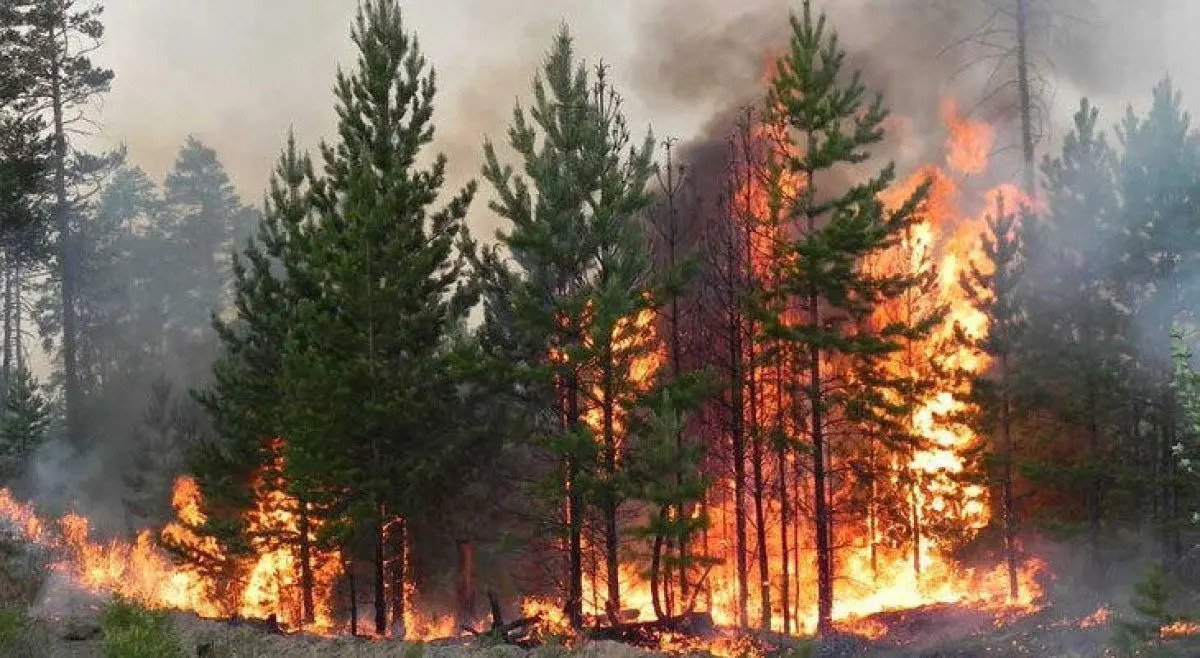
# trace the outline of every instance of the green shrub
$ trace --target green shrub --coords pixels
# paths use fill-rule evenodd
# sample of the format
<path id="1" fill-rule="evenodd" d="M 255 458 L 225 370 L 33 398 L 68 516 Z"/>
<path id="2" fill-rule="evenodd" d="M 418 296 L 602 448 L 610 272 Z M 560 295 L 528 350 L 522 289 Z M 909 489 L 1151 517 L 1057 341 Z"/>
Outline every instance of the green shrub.
<path id="1" fill-rule="evenodd" d="M 180 640 L 168 615 L 164 612 L 149 610 L 127 601 L 116 599 L 105 608 L 102 619 L 103 639 L 103 650 L 105 658 L 184 658 L 185 654 Z"/>
<path id="2" fill-rule="evenodd" d="M 27 631 L 28 617 L 19 609 L 11 608 L 0 610 L 0 652 L 13 652 L 22 641 Z"/>

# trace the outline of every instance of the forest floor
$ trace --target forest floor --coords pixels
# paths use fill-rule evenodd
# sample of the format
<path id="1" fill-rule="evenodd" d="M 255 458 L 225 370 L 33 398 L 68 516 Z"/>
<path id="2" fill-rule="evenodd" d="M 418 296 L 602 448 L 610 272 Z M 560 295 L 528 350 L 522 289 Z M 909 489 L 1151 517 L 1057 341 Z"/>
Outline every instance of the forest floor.
<path id="1" fill-rule="evenodd" d="M 887 658 L 906 656 L 948 657 L 1003 656 L 1118 656 L 1113 644 L 1113 619 L 1098 621 L 1094 615 L 1080 615 L 1078 610 L 1061 610 L 1052 606 L 1030 615 L 997 620 L 986 613 L 949 604 L 876 616 L 879 622 L 888 624 L 890 630 L 885 637 L 873 640 L 844 634 L 825 641 L 773 647 L 766 655 L 794 657 L 811 656 L 833 657 L 876 656 Z M 184 656 L 202 658 L 552 658 L 642 658 L 656 653 L 613 642 L 588 642 L 577 647 L 545 646 L 527 650 L 509 646 L 482 647 L 477 645 L 434 642 L 426 644 L 275 634 L 247 625 L 201 619 L 191 614 L 170 614 L 170 625 Z M 90 618 L 78 616 L 54 621 L 31 620 L 0 651 L 1 656 L 16 658 L 106 658 L 99 615 Z M 1135 655 L 1200 656 L 1200 634 L 1161 641 Z"/>
<path id="2" fill-rule="evenodd" d="M 162 636 L 178 647 L 170 652 L 115 653 L 105 638 L 114 634 L 104 604 L 94 599 L 63 607 L 55 605 L 53 614 L 35 602 L 62 598 L 48 595 L 54 579 L 29 568 L 29 561 L 13 545 L 6 551 L 0 542 L 0 658 L 276 658 L 643 658 L 655 653 L 615 642 L 585 642 L 577 646 L 548 645 L 528 650 L 510 646 L 483 647 L 471 640 L 412 643 L 344 637 L 332 638 L 272 633 L 260 625 L 202 619 L 190 613 L 144 613 Z M 726 631 L 719 632 L 723 642 L 702 645 L 726 647 L 716 653 L 726 656 L 757 655 L 784 658 L 873 656 L 892 657 L 1059 656 L 1119 656 L 1114 641 L 1123 619 L 1129 618 L 1127 602 L 1135 569 L 1130 568 L 1126 578 L 1105 578 L 1111 587 L 1107 595 L 1084 594 L 1086 579 L 1062 570 L 1048 594 L 1049 604 L 1035 612 L 1003 614 L 954 604 L 933 605 L 910 610 L 881 613 L 855 623 L 857 629 L 873 629 L 872 638 L 843 633 L 819 641 L 775 636 L 737 637 Z M 1183 625 L 1180 634 L 1165 638 L 1158 634 L 1135 655 L 1200 656 L 1200 625 Z M 139 636 L 138 631 L 125 634 L 125 638 L 154 646 L 154 635 Z M 1181 609 L 1200 610 L 1200 598 L 1190 596 Z"/>

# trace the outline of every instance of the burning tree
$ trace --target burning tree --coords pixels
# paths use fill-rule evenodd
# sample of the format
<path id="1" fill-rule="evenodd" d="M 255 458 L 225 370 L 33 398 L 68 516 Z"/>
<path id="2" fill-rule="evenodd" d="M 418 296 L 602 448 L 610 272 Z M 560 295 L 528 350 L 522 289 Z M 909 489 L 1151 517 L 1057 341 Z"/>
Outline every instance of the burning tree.
<path id="1" fill-rule="evenodd" d="M 512 167 L 501 165 L 492 144 L 485 145 L 485 175 L 500 197 L 491 207 L 514 224 L 511 232 L 498 235 L 517 267 L 512 272 L 497 250 L 484 256 L 484 275 L 504 283 L 492 287 L 512 310 L 516 333 L 536 351 L 529 365 L 534 386 L 545 386 L 554 418 L 547 447 L 563 459 L 560 491 L 564 492 L 568 563 L 566 612 L 573 625 L 581 626 L 584 602 L 583 559 L 586 509 L 592 505 L 602 516 L 606 588 L 604 612 L 615 621 L 620 615 L 620 534 L 617 511 L 625 492 L 620 471 L 628 448 L 628 410 L 637 405 L 647 378 L 645 360 L 656 347 L 646 330 L 655 302 L 650 293 L 652 268 L 637 214 L 646 207 L 653 146 L 652 138 L 633 146 L 615 94 L 601 69 L 594 77 L 574 57 L 571 38 L 565 30 L 560 33 L 535 84 L 531 124 L 518 106 L 509 139 L 531 180 L 514 176 Z"/>
<path id="2" fill-rule="evenodd" d="M 838 371 L 845 361 L 869 363 L 877 361 L 900 348 L 901 339 L 919 339 L 930 332 L 925 323 L 898 319 L 880 328 L 866 322 L 877 307 L 897 298 L 918 283 L 910 273 L 874 275 L 862 269 L 863 260 L 891 248 L 902 237 L 928 193 L 928 185 L 922 185 L 894 210 L 887 210 L 877 196 L 894 180 L 894 169 L 890 166 L 860 183 L 839 190 L 828 178 L 840 168 L 861 163 L 869 158 L 869 147 L 882 139 L 881 126 L 888 115 L 879 97 L 865 103 L 865 89 L 855 76 L 844 83 L 842 66 L 845 55 L 827 29 L 824 17 L 815 18 L 807 1 L 801 15 L 792 19 L 793 35 L 789 54 L 782 58 L 771 87 L 770 105 L 777 111 L 796 148 L 786 155 L 785 171 L 797 178 L 794 194 L 785 202 L 794 237 L 783 242 L 778 257 L 784 260 L 780 286 L 796 299 L 801 314 L 794 323 L 768 317 L 768 332 L 794 347 L 804 361 L 802 387 L 807 404 L 804 417 L 811 441 L 812 519 L 818 569 L 818 627 L 823 632 L 830 631 L 834 598 L 834 513 L 829 480 L 836 472 L 836 428 L 846 422 L 876 423 L 873 411 L 882 406 L 869 392 L 848 383 Z M 878 388 L 899 386 L 900 381 L 883 378 L 872 383 Z"/>

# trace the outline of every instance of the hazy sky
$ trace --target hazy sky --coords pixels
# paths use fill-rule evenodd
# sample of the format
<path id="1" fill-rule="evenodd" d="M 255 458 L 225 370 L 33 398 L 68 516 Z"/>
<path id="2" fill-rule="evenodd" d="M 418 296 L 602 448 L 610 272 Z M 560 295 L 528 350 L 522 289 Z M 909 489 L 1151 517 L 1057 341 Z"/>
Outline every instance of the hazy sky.
<path id="1" fill-rule="evenodd" d="M 333 121 L 331 88 L 337 62 L 349 63 L 353 55 L 347 34 L 356 6 L 351 0 L 106 0 L 107 38 L 101 58 L 118 76 L 102 110 L 105 138 L 128 143 L 131 159 L 157 177 L 169 167 L 181 142 L 189 132 L 217 149 L 242 191 L 256 200 L 289 126 L 294 126 L 301 141 L 309 146 L 328 133 Z M 630 20 L 636 0 L 607 0 L 546 2 L 513 0 L 415 0 L 404 3 L 405 17 L 437 71 L 440 89 L 436 118 L 440 146 L 451 156 L 451 170 L 459 176 L 476 171 L 484 131 L 501 137 L 517 94 L 526 94 L 539 57 L 562 20 L 588 28 L 579 35 L 581 52 L 591 55 L 602 52 L 619 76 L 632 45 Z M 663 132 L 693 128 L 697 112 L 657 118 Z M 651 109 L 630 93 L 627 108 L 636 125 L 646 125 Z"/>
<path id="2" fill-rule="evenodd" d="M 100 59 L 117 73 L 114 89 L 102 106 L 103 139 L 129 144 L 131 160 L 159 178 L 169 167 L 185 135 L 192 134 L 217 149 L 247 201 L 257 203 L 273 161 L 289 126 L 294 126 L 302 143 L 310 146 L 329 131 L 332 120 L 330 87 L 337 62 L 348 62 L 352 53 L 347 31 L 355 9 L 354 0 L 106 0 L 107 38 Z M 558 24 L 565 19 L 576 29 L 582 54 L 610 62 L 634 127 L 653 122 L 656 134 L 692 137 L 722 99 L 753 87 L 767 54 L 781 46 L 789 7 L 800 5 L 786 0 L 410 0 L 404 3 L 406 18 L 438 72 L 441 89 L 437 107 L 438 144 L 451 158 L 451 173 L 457 181 L 478 171 L 479 145 L 485 132 L 501 138 L 516 97 L 528 95 L 529 81 Z M 1082 83 L 1065 82 L 1057 91 L 1055 123 L 1063 123 L 1081 91 L 1142 102 L 1154 78 L 1170 69 L 1190 98 L 1200 95 L 1200 71 L 1193 32 L 1200 23 L 1200 0 L 1034 0 L 1034 4 L 1071 6 L 1081 19 L 1069 29 L 1090 33 L 1106 44 L 1067 67 L 1085 70 Z M 937 33 L 906 41 L 888 30 L 898 17 L 912 21 L 917 6 L 1001 0 L 830 0 L 825 3 L 851 47 L 872 48 L 880 41 L 889 77 L 910 75 L 919 88 L 938 89 L 922 66 L 953 34 Z M 1075 46 L 1060 46 L 1059 60 L 1073 55 Z M 668 71 L 691 63 L 696 67 L 685 75 Z M 1079 89 L 1112 78 L 1106 89 Z M 927 112 L 936 113 L 938 103 L 930 98 Z M 713 50 L 733 53 L 728 57 L 712 57 Z"/>

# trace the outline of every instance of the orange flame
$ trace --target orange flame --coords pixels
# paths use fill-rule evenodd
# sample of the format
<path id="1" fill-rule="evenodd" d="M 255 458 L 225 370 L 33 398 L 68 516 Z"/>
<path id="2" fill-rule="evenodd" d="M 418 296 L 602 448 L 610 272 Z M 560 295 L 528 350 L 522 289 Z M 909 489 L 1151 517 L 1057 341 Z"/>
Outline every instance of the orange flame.
<path id="1" fill-rule="evenodd" d="M 158 535 L 164 542 L 223 567 L 211 574 L 194 565 L 177 563 L 160 545 L 151 531 L 142 531 L 132 542 L 93 540 L 88 520 L 76 514 L 66 514 L 48 528 L 29 505 L 16 501 L 8 490 L 0 489 L 0 518 L 22 529 L 25 539 L 49 549 L 53 557 L 52 568 L 82 589 L 101 595 L 117 595 L 151 608 L 188 610 L 205 617 L 225 617 L 235 613 L 241 617 L 264 619 L 273 616 L 282 627 L 327 634 L 337 628 L 332 616 L 333 588 L 342 571 L 340 555 L 335 551 L 312 550 L 314 622 L 304 623 L 301 611 L 299 556 L 294 542 L 278 542 L 280 536 L 295 536 L 299 531 L 299 505 L 295 498 L 269 486 L 261 471 L 253 483 L 254 503 L 244 519 L 253 538 L 250 557 L 232 557 L 216 537 L 199 535 L 191 529 L 206 523 L 203 501 L 195 479 L 185 476 L 176 480 L 171 501 L 177 520 L 167 524 Z M 273 468 L 282 466 L 281 442 L 273 442 Z M 310 522 L 310 541 L 314 542 L 321 523 Z"/>

